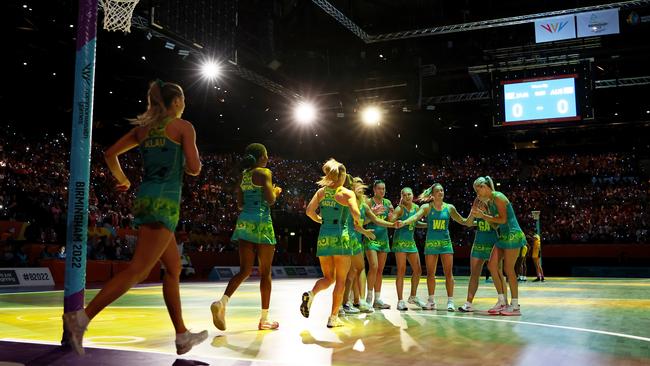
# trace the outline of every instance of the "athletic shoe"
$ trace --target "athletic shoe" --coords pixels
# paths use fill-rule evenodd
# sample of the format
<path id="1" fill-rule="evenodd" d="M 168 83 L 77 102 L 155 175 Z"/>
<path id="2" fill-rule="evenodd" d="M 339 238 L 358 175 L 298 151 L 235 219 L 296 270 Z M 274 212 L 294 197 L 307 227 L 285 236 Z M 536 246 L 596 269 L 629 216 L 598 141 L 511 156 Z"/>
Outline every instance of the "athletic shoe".
<path id="1" fill-rule="evenodd" d="M 362 300 L 358 305 L 358 308 L 361 313 L 373 313 L 374 311 L 373 307 L 369 304 L 366 302 Z"/>
<path id="2" fill-rule="evenodd" d="M 339 327 L 344 326 L 344 323 L 337 317 L 339 316 L 330 316 L 328 319 L 327 327 L 330 328 Z"/>
<path id="3" fill-rule="evenodd" d="M 347 303 L 343 305 L 343 309 L 345 314 L 358 314 L 361 312 L 360 309 L 358 309 L 354 307 L 349 303 Z"/>
<path id="4" fill-rule="evenodd" d="M 184 354 L 190 351 L 192 347 L 201 343 L 207 339 L 208 335 L 207 330 L 197 333 L 191 333 L 189 330 L 184 333 L 177 335 L 176 340 L 176 344 L 177 354 L 180 355 Z"/>
<path id="5" fill-rule="evenodd" d="M 436 303 L 430 300 L 421 308 L 424 310 L 436 310 Z"/>
<path id="6" fill-rule="evenodd" d="M 455 306 L 453 301 L 448 301 L 447 306 L 447 311 L 451 312 L 455 312 Z"/>
<path id="7" fill-rule="evenodd" d="M 502 311 L 506 310 L 506 305 L 499 302 L 496 303 L 494 307 L 488 310 L 488 313 L 493 315 L 497 315 L 501 313 Z"/>
<path id="8" fill-rule="evenodd" d="M 423 301 L 416 296 L 410 296 L 408 300 L 408 303 L 413 304 L 421 308 L 424 308 L 426 305 Z"/>
<path id="9" fill-rule="evenodd" d="M 85 353 L 83 346 L 83 335 L 86 330 L 86 327 L 81 325 L 81 318 L 83 318 L 83 314 L 80 313 L 85 311 L 81 309 L 76 311 L 64 313 L 63 316 L 64 327 L 67 332 L 70 345 L 78 355 L 84 355 Z"/>
<path id="10" fill-rule="evenodd" d="M 509 306 L 504 310 L 500 312 L 500 315 L 505 316 L 521 316 L 520 307 L 519 305 L 515 307 L 511 306 Z"/>
<path id="11" fill-rule="evenodd" d="M 541 279 L 541 282 L 545 282 L 545 280 L 543 276 Z"/>
<path id="12" fill-rule="evenodd" d="M 279 328 L 279 324 L 277 321 L 273 321 L 265 320 L 263 322 L 261 319 L 258 325 L 258 330 L 274 330 Z"/>
<path id="13" fill-rule="evenodd" d="M 457 309 L 461 312 L 474 312 L 475 310 L 473 306 L 471 304 L 465 303 L 465 304 Z"/>
<path id="14" fill-rule="evenodd" d="M 374 302 L 373 307 L 376 309 L 384 310 L 386 309 L 390 309 L 390 305 L 387 304 L 382 301 L 384 300 L 378 299 Z"/>
<path id="15" fill-rule="evenodd" d="M 345 316 L 346 314 L 344 310 L 343 306 L 340 306 L 338 310 L 338 316 L 341 317 Z"/>
<path id="16" fill-rule="evenodd" d="M 313 299 L 313 296 L 310 290 L 309 292 L 304 292 L 302 296 L 302 302 L 300 308 L 301 314 L 306 318 L 308 318 Z"/>
<path id="17" fill-rule="evenodd" d="M 226 329 L 225 314 L 225 310 L 226 306 L 220 301 L 212 302 L 210 309 L 213 317 L 213 323 L 218 330 L 225 331 Z"/>
<path id="18" fill-rule="evenodd" d="M 531 282 L 538 282 L 542 281 L 541 277 L 537 277 L 536 279 Z"/>
<path id="19" fill-rule="evenodd" d="M 522 276 L 522 280 L 523 282 L 527 282 L 527 277 L 526 276 Z"/>
<path id="20" fill-rule="evenodd" d="M 489 278 L 485 280 L 485 283 L 491 283 L 494 281 L 490 278 Z"/>
<path id="21" fill-rule="evenodd" d="M 397 310 L 401 311 L 405 311 L 409 309 L 408 308 L 404 300 L 399 300 L 397 306 Z"/>

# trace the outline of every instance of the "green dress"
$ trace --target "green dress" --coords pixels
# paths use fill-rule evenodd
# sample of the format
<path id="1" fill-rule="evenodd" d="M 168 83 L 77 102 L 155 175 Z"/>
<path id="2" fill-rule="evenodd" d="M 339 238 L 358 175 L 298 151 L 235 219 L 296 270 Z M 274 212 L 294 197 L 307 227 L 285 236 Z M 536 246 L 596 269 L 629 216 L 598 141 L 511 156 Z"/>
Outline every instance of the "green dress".
<path id="1" fill-rule="evenodd" d="M 355 230 L 354 227 L 353 216 L 348 214 L 347 224 L 349 231 L 350 242 L 352 249 L 352 255 L 356 255 L 363 252 L 363 234 Z M 364 203 L 362 203 L 360 209 L 360 224 L 363 226 L 365 216 L 368 206 Z"/>
<path id="2" fill-rule="evenodd" d="M 454 254 L 452 243 L 450 238 L 449 229 L 450 214 L 449 205 L 445 203 L 443 203 L 442 209 L 439 211 L 434 208 L 433 203 L 430 203 L 430 211 L 427 217 L 427 225 L 428 223 L 425 245 L 425 255 L 448 254 Z"/>
<path id="3" fill-rule="evenodd" d="M 391 252 L 390 247 L 388 233 L 388 229 L 384 227 L 377 225 L 373 223 L 367 224 L 367 229 L 373 229 L 376 237 L 374 240 L 372 240 L 366 237 L 366 249 L 375 251 L 380 252 Z M 384 213 L 376 215 L 379 218 L 386 220 L 390 212 L 391 202 L 386 198 L 382 199 L 382 204 L 385 210 Z M 371 201 L 374 205 L 374 201 L 372 198 Z"/>
<path id="4" fill-rule="evenodd" d="M 489 213 L 494 216 L 498 214 L 498 210 L 494 202 L 494 198 L 499 197 L 507 201 L 506 206 L 507 220 L 504 224 L 500 224 L 497 229 L 498 235 L 498 239 L 496 243 L 496 247 L 503 249 L 518 249 L 526 245 L 526 238 L 524 233 L 521 229 L 519 225 L 512 206 L 509 200 L 500 192 L 495 191 L 493 194 L 492 199 L 488 205 Z"/>
<path id="5" fill-rule="evenodd" d="M 416 222 L 395 230 L 393 238 L 392 248 L 393 252 L 414 253 L 418 252 L 414 237 L 414 231 L 416 226 Z M 414 204 L 413 203 L 412 208 L 409 212 L 402 206 L 403 213 L 401 218 L 397 218 L 403 222 L 417 213 L 419 209 L 418 205 Z"/>
<path id="6" fill-rule="evenodd" d="M 143 161 L 144 171 L 143 179 L 133 204 L 134 226 L 137 227 L 143 224 L 160 223 L 174 233 L 179 219 L 182 180 L 184 172 L 184 157 L 181 144 L 170 139 L 166 133 L 166 128 L 173 119 L 169 119 L 157 126 L 151 127 L 146 137 L 140 144 L 140 150 Z"/>
<path id="7" fill-rule="evenodd" d="M 494 246 L 497 240 L 497 232 L 492 228 L 488 222 L 482 219 L 476 219 L 477 228 L 475 234 L 475 236 L 471 252 L 471 257 L 485 260 L 489 259 Z"/>
<path id="8" fill-rule="evenodd" d="M 319 202 L 320 214 L 322 220 L 317 243 L 317 256 L 353 255 L 353 250 L 350 239 L 347 222 L 349 214 L 349 208 L 342 205 L 335 200 L 335 195 L 342 187 L 336 189 L 324 187 L 325 197 Z"/>
<path id="9" fill-rule="evenodd" d="M 243 207 L 237 221 L 235 230 L 232 237 L 233 241 L 242 240 L 257 244 L 276 244 L 276 242 L 269 204 L 268 204 L 263 195 L 263 187 L 255 185 L 252 180 L 253 170 L 248 170 L 243 173 L 242 181 L 240 185 L 243 195 Z"/>

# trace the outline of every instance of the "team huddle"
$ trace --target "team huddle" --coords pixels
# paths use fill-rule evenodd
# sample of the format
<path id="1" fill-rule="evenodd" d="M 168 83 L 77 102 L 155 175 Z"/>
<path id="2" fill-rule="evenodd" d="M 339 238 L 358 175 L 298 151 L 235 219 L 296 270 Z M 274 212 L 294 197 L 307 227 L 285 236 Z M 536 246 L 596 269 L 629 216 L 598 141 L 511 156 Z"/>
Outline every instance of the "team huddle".
<path id="1" fill-rule="evenodd" d="M 314 296 L 334 284 L 331 312 L 327 324 L 328 328 L 342 326 L 338 313 L 357 313 L 391 308 L 381 299 L 382 275 L 388 253 L 395 252 L 398 270 L 397 277 L 398 310 L 407 310 L 407 302 L 427 311 L 437 309 L 434 297 L 436 269 L 439 257 L 442 263 L 448 299 L 446 310 L 455 311 L 453 300 L 454 281 L 452 276 L 453 248 L 449 232 L 449 221 L 477 228 L 471 256 L 471 276 L 466 303 L 458 311 L 474 312 L 472 302 L 478 287 L 478 278 L 486 260 L 497 291 L 498 302 L 487 313 L 498 315 L 520 315 L 515 263 L 527 239 L 519 226 L 512 207 L 505 195 L 495 190 L 491 177 L 479 177 L 473 184 L 476 197 L 468 217 L 464 219 L 452 204 L 444 202 L 443 185 L 434 184 L 419 195 L 416 204 L 411 188 L 402 188 L 399 205 L 395 207 L 385 197 L 385 184 L 379 180 L 373 183 L 374 197 L 366 198 L 364 181 L 348 174 L 343 164 L 331 158 L 323 166 L 324 176 L 316 183 L 320 186 L 307 206 L 306 215 L 321 225 L 317 243 L 317 253 L 323 274 L 310 291 L 302 293 L 300 312 L 308 318 Z M 176 351 L 182 355 L 207 338 L 207 331 L 192 333 L 184 325 L 179 288 L 181 264 L 174 233 L 179 219 L 183 174 L 198 176 L 202 168 L 196 143 L 196 135 L 192 124 L 181 118 L 185 105 L 184 93 L 179 85 L 156 80 L 149 85 L 147 110 L 132 121 L 136 126 L 105 152 L 105 160 L 117 183 L 117 191 L 127 191 L 131 184 L 121 168 L 118 156 L 138 146 L 143 160 L 144 174 L 134 202 L 133 212 L 138 230 L 138 241 L 133 258 L 126 269 L 108 281 L 86 307 L 63 315 L 66 342 L 79 354 L 83 354 L 83 336 L 91 320 L 106 307 L 148 276 L 155 263 L 161 261 L 166 268 L 162 285 L 164 300 L 176 333 Z M 221 330 L 226 330 L 226 309 L 230 298 L 251 272 L 256 256 L 259 263 L 261 303 L 259 330 L 279 329 L 279 323 L 269 319 L 271 287 L 271 269 L 276 243 L 270 208 L 283 190 L 273 184 L 266 148 L 260 144 L 251 144 L 246 149 L 241 168 L 242 174 L 237 196 L 240 213 L 232 238 L 239 246 L 240 271 L 229 282 L 221 299 L 210 305 L 214 325 Z M 414 234 L 415 228 L 427 228 L 424 250 L 427 273 L 428 298 L 426 302 L 417 297 L 417 288 L 422 271 Z M 402 292 L 407 260 L 413 271 L 409 298 L 405 303 Z M 511 299 L 507 302 L 504 270 L 510 287 Z M 388 228 L 395 228 L 392 247 L 389 242 Z M 368 271 L 366 276 L 364 254 L 368 262 Z"/>
<path id="2" fill-rule="evenodd" d="M 478 288 L 478 279 L 486 261 L 493 277 L 498 299 L 494 307 L 488 310 L 488 314 L 512 316 L 520 315 L 515 265 L 521 248 L 526 245 L 526 238 L 517 221 L 511 204 L 503 193 L 495 191 L 491 177 L 480 177 L 474 183 L 473 187 L 477 195 L 468 218 L 461 217 L 454 205 L 444 202 L 444 187 L 437 182 L 419 195 L 417 200 L 421 205 L 415 204 L 412 188 L 402 188 L 399 205 L 395 208 L 385 196 L 385 182 L 378 180 L 373 183 L 373 198 L 365 197 L 366 186 L 361 179 L 348 174 L 344 165 L 331 158 L 323 166 L 324 175 L 317 183 L 321 188 L 317 190 L 306 209 L 307 216 L 321 225 L 317 242 L 317 252 L 323 274 L 310 291 L 303 292 L 300 310 L 303 317 L 309 317 L 312 301 L 317 294 L 334 284 L 331 312 L 327 324 L 330 328 L 344 325 L 339 318 L 339 314 L 352 314 L 390 308 L 381 298 L 382 276 L 388 253 L 395 252 L 397 267 L 396 285 L 398 298 L 397 310 L 408 310 L 408 303 L 424 310 L 436 310 L 435 293 L 435 275 L 439 257 L 442 263 L 448 299 L 446 310 L 457 311 L 453 301 L 454 281 L 452 273 L 453 249 L 448 226 L 451 220 L 463 225 L 477 227 L 471 254 L 471 274 L 466 303 L 457 309 L 462 312 L 475 312 L 472 302 Z M 244 171 L 239 196 L 242 209 L 233 238 L 246 246 L 257 243 L 259 252 L 264 252 L 263 246 L 275 244 L 269 206 L 282 190 L 272 184 L 270 171 L 265 167 L 269 157 L 262 144 L 250 144 L 245 151 L 247 159 L 256 163 Z M 231 280 L 224 296 L 212 305 L 214 323 L 220 330 L 225 330 L 225 306 L 234 291 L 229 291 L 233 282 L 238 284 L 249 275 L 251 266 L 242 262 L 242 272 Z M 267 320 L 270 291 L 270 259 L 264 264 L 259 253 L 263 305 L 259 329 L 275 329 L 280 325 Z M 422 271 L 414 234 L 416 228 L 427 229 L 424 251 L 427 273 L 428 298 L 426 302 L 417 297 L 417 289 Z M 407 303 L 403 298 L 403 286 L 407 259 L 412 269 L 411 287 Z M 391 249 L 387 228 L 395 228 Z M 507 301 L 506 276 L 511 288 L 511 301 Z M 252 182 L 251 175 L 258 175 L 259 185 Z M 367 277 L 365 271 L 364 252 L 368 261 Z M 243 261 L 246 256 L 240 246 L 240 257 Z"/>

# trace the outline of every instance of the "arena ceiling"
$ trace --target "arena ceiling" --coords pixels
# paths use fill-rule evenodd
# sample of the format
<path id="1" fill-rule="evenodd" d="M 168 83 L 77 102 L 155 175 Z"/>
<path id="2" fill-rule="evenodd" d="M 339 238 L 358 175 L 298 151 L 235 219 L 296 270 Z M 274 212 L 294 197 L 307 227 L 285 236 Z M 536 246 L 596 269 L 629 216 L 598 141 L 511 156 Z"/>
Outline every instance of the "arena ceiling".
<path id="1" fill-rule="evenodd" d="M 625 22 L 633 11 L 642 19 L 650 14 L 648 4 L 621 9 L 621 34 L 536 46 L 530 23 L 369 43 L 324 10 L 315 0 L 238 0 L 239 22 L 234 34 L 239 73 L 227 73 L 216 82 L 207 82 L 199 77 L 200 57 L 195 53 L 185 57 L 165 47 L 166 40 L 149 34 L 146 28 L 134 28 L 130 35 L 98 32 L 95 95 L 95 141 L 108 144 L 129 127 L 125 119 L 143 110 L 147 81 L 157 78 L 182 83 L 188 97 L 186 117 L 196 125 L 200 143 L 208 150 L 233 150 L 251 141 L 266 141 L 287 153 L 305 150 L 319 157 L 332 144 L 343 143 L 352 149 L 378 153 L 393 148 L 415 156 L 425 158 L 463 142 L 474 144 L 495 133 L 492 125 L 493 103 L 489 98 L 451 103 L 438 103 L 444 96 L 490 92 L 492 73 L 468 71 L 529 59 L 572 57 L 592 60 L 593 79 L 602 80 L 648 75 L 650 22 Z M 2 3 L 3 20 L 11 36 L 5 42 L 10 82 L 0 93 L 7 123 L 69 130 L 71 117 L 77 10 L 77 1 L 61 0 L 47 2 L 10 0 Z M 327 2 L 363 33 L 374 36 L 393 32 L 459 24 L 611 3 L 606 1 L 445 1 L 331 0 Z M 595 96 L 596 118 L 601 125 L 648 121 L 647 86 L 608 89 Z M 273 90 L 274 85 L 316 102 L 321 111 L 318 123 L 299 129 L 291 120 L 293 100 Z M 359 127 L 357 112 L 366 103 L 380 103 L 387 114 L 381 131 L 368 131 Z M 135 14 L 148 18 L 149 0 L 142 0 Z M 554 133 L 547 130 L 527 132 L 522 140 Z M 507 134 L 510 142 L 517 139 L 521 132 Z M 259 78 L 241 78 L 242 70 Z"/>

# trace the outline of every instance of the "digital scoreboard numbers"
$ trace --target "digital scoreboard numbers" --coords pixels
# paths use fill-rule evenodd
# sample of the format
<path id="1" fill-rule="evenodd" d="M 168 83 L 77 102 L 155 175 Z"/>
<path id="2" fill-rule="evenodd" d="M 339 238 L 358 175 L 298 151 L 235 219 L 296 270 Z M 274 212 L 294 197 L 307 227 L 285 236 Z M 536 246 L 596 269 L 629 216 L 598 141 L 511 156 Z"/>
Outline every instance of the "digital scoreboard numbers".
<path id="1" fill-rule="evenodd" d="M 505 120 L 504 125 L 508 125 L 528 123 L 576 120 L 580 119 L 576 102 L 575 75 L 569 75 L 560 77 L 546 78 L 533 80 L 509 81 L 503 81 L 503 101 Z"/>

